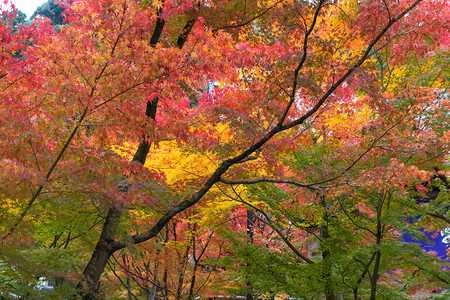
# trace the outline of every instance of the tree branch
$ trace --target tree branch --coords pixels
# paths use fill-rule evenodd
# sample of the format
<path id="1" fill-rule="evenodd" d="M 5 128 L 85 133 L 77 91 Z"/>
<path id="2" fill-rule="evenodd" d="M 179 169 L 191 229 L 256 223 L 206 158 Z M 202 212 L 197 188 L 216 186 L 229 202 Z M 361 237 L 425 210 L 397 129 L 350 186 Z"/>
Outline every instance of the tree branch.
<path id="1" fill-rule="evenodd" d="M 223 161 L 220 165 L 197 192 L 190 197 L 184 200 L 170 209 L 158 220 L 156 224 L 145 233 L 133 235 L 133 236 L 113 243 L 111 250 L 113 252 L 133 244 L 141 243 L 150 239 L 157 235 L 172 218 L 181 212 L 191 207 L 201 200 L 204 195 L 209 191 L 214 184 L 220 181 L 222 175 L 232 166 L 238 163 L 253 153 L 260 148 L 274 136 L 281 132 L 301 124 L 319 110 L 319 109 L 333 92 L 344 82 L 346 78 L 365 62 L 369 55 L 371 50 L 374 46 L 388 30 L 394 24 L 423 0 L 416 0 L 412 5 L 407 8 L 398 16 L 392 19 L 371 42 L 363 55 L 354 66 L 349 69 L 322 97 L 315 106 L 301 117 L 285 125 L 280 122 L 262 138 L 257 142 L 238 155 L 233 158 Z M 287 115 L 288 109 L 293 103 L 289 103 L 283 116 Z M 285 117 L 281 117 L 279 121 L 283 121 Z M 299 63 L 300 69 L 303 63 Z M 312 32 L 313 25 L 310 29 Z"/>
<path id="2" fill-rule="evenodd" d="M 353 67 L 352 67 L 330 87 L 326 93 L 321 97 L 317 104 L 301 117 L 285 125 L 279 124 L 278 126 L 285 130 L 294 127 L 303 123 L 307 119 L 318 111 L 328 98 L 349 76 L 366 61 L 369 56 L 371 51 L 378 41 L 383 37 L 393 24 L 397 22 L 402 18 L 423 0 L 417 0 L 400 14 L 396 17 L 391 19 L 388 23 L 371 42 L 362 56 Z M 295 99 L 291 99 L 289 108 L 292 104 Z M 287 110 L 284 115 L 287 115 Z M 285 119 L 280 119 L 283 121 Z"/>
<path id="3" fill-rule="evenodd" d="M 282 232 L 278 227 L 274 225 L 269 216 L 261 209 L 244 200 L 237 194 L 236 194 L 239 198 L 239 199 L 229 196 L 231 195 L 225 195 L 229 198 L 242 203 L 250 207 L 264 215 L 267 221 L 266 224 L 270 226 L 280 237 L 285 243 L 296 255 L 307 263 L 310 264 L 314 264 L 314 261 L 311 260 L 300 252 L 289 240 Z"/>
<path id="4" fill-rule="evenodd" d="M 164 27 L 165 25 L 165 18 L 164 20 L 161 16 L 163 11 L 164 3 L 166 1 L 162 0 L 161 6 L 157 12 L 157 18 L 154 31 L 149 42 L 149 43 L 152 47 L 156 47 L 157 43 L 158 42 L 161 35 Z"/>
<path id="5" fill-rule="evenodd" d="M 261 177 L 263 178 L 252 179 L 232 180 L 228 180 L 221 178 L 220 178 L 219 182 L 226 184 L 234 185 L 241 184 L 255 184 L 264 182 L 271 183 L 282 183 L 291 184 L 300 187 L 304 187 L 314 191 L 318 189 L 318 188 L 312 186 L 317 185 L 315 184 L 308 184 L 302 183 L 292 180 L 277 179 L 273 179 L 265 177 Z"/>
<path id="6" fill-rule="evenodd" d="M 427 215 L 432 216 L 432 217 L 440 219 L 448 223 L 449 225 L 450 223 L 450 219 L 445 216 L 441 214 L 435 213 L 427 213 Z"/>
<path id="7" fill-rule="evenodd" d="M 69 145 L 72 141 L 76 134 L 81 124 L 86 116 L 88 111 L 88 107 L 86 106 L 79 120 L 68 138 L 52 164 L 44 178 L 45 178 L 46 183 L 64 154 Z M 28 202 L 25 208 L 19 217 L 13 225 L 5 235 L 0 238 L 0 241 L 2 241 L 9 237 L 19 225 L 25 217 L 44 187 L 44 185 L 39 185 Z"/>
<path id="8" fill-rule="evenodd" d="M 283 113 L 276 127 L 281 127 L 285 120 L 292 106 L 295 101 L 295 96 L 297 89 L 297 81 L 300 69 L 302 68 L 305 62 L 307 57 L 308 39 L 314 28 L 317 22 L 318 15 L 326 0 L 320 0 L 315 11 L 312 23 L 306 33 L 304 38 L 303 45 L 303 53 L 300 61 L 297 67 L 294 72 L 293 84 L 292 91 L 290 96 L 290 100 Z"/>

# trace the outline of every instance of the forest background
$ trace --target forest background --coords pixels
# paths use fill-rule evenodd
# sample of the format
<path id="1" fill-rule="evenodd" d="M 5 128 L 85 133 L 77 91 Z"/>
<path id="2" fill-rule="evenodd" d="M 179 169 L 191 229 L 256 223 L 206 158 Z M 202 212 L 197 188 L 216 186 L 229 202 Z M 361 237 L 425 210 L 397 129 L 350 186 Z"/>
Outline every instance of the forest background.
<path id="1" fill-rule="evenodd" d="M 279 297 L 345 299 L 447 299 L 449 279 L 447 259 L 404 239 L 428 240 L 450 224 L 448 213 L 449 85 L 450 1 L 441 0 L 317 1 L 259 0 L 236 1 L 148 0 L 74 0 L 48 3 L 35 12 L 41 15 L 28 22 L 20 12 L 4 10 L 0 22 L 0 129 L 0 290 L 3 296 L 25 299 L 193 299 L 197 297 L 244 296 L 248 299 Z"/>

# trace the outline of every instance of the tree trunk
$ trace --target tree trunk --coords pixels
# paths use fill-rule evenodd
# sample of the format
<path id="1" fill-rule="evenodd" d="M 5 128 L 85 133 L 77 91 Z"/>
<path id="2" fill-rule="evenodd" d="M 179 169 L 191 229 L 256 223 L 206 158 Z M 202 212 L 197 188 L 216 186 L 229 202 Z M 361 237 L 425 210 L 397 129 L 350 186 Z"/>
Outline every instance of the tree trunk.
<path id="1" fill-rule="evenodd" d="M 130 278 L 131 277 L 127 276 L 126 281 L 127 288 L 128 298 L 129 300 L 133 300 L 133 295 L 131 291 L 131 283 Z"/>
<path id="2" fill-rule="evenodd" d="M 82 299 L 84 300 L 93 299 L 95 295 L 100 277 L 109 259 L 113 252 L 112 246 L 114 241 L 115 231 L 121 215 L 121 210 L 115 206 L 109 209 L 103 226 L 101 235 L 90 260 L 83 273 L 83 277 L 77 286 L 77 289 L 82 289 Z"/>
<path id="3" fill-rule="evenodd" d="M 254 219 L 255 221 L 254 211 L 250 209 L 247 209 L 247 243 L 249 244 L 253 244 L 254 230 Z M 253 300 L 253 296 L 251 292 L 252 287 L 250 281 L 247 282 L 247 287 L 248 291 L 246 296 L 246 300 Z M 249 267 L 251 263 L 247 263 L 247 267 Z"/>
<path id="4" fill-rule="evenodd" d="M 175 299 L 178 300 L 180 300 L 182 297 L 183 286 L 184 282 L 184 278 L 186 271 L 188 260 L 189 253 L 190 249 L 190 245 L 186 247 L 186 250 L 181 260 L 181 267 L 178 279 L 178 283 L 176 295 Z"/>
<path id="5" fill-rule="evenodd" d="M 159 257 L 161 252 L 161 248 L 158 248 L 157 250 L 153 273 L 154 273 L 153 278 L 153 282 L 151 290 L 147 293 L 147 300 L 155 300 L 156 298 L 158 287 L 158 274 L 160 261 Z"/>
<path id="6" fill-rule="evenodd" d="M 189 291 L 188 298 L 186 299 L 193 300 L 194 298 L 194 290 L 196 279 L 196 274 L 198 267 L 198 261 L 195 261 L 193 269 L 193 273 L 191 277 L 191 279 Z"/>
<path id="7" fill-rule="evenodd" d="M 378 249 L 376 252 L 376 256 L 375 261 L 374 268 L 371 280 L 371 293 L 370 300 L 375 300 L 376 298 L 377 287 L 377 283 L 379 275 L 379 268 L 381 257 L 381 253 Z"/>
<path id="8" fill-rule="evenodd" d="M 322 278 L 324 282 L 324 291 L 326 300 L 336 300 L 335 293 L 333 285 L 332 276 L 332 270 L 331 266 L 332 264 L 330 256 L 331 256 L 331 252 L 328 246 L 324 247 L 323 243 L 329 237 L 328 226 L 329 214 L 325 211 L 323 218 L 323 223 L 320 227 L 321 248 L 322 258 Z M 321 198 L 321 206 L 325 209 L 327 208 L 327 204 L 324 195 Z"/>
<path id="9" fill-rule="evenodd" d="M 196 278 L 196 272 L 198 267 L 200 256 L 197 260 L 196 255 L 197 248 L 196 245 L 196 232 L 197 226 L 196 228 L 196 223 L 194 223 L 193 226 L 192 246 L 192 257 L 194 264 L 194 265 L 191 278 L 189 290 L 187 299 L 189 300 L 193 300 L 194 296 L 194 290 Z"/>
<path id="10" fill-rule="evenodd" d="M 322 277 L 324 281 L 324 291 L 326 299 L 327 300 L 336 300 L 334 289 L 332 281 L 332 277 L 331 262 L 330 257 L 331 253 L 329 249 L 324 249 L 321 244 L 322 251 L 322 255 L 323 259 L 322 264 Z M 320 235 L 322 239 L 324 239 L 328 238 L 328 229 L 327 225 L 325 225 L 320 227 Z"/>
<path id="11" fill-rule="evenodd" d="M 97 289 L 99 280 L 110 257 L 117 249 L 113 247 L 115 234 L 112 228 L 119 224 L 120 220 L 121 209 L 112 206 L 108 211 L 108 215 L 103 226 L 101 235 L 94 252 L 90 260 L 83 273 L 83 278 L 77 286 L 77 289 L 83 289 L 83 299 L 92 299 L 95 291 Z M 140 163 L 144 165 L 152 143 L 149 141 L 147 136 L 144 136 L 140 143 L 136 152 L 132 160 Z M 161 7 L 157 14 L 158 16 L 154 31 L 149 43 L 153 47 L 155 47 L 162 33 L 165 23 L 164 19 L 161 17 L 163 9 Z M 195 18 L 188 21 L 177 41 L 177 47 L 181 49 L 190 33 L 196 20 Z M 145 115 L 155 121 L 158 104 L 158 97 L 152 101 L 148 101 L 147 104 Z M 162 227 L 152 236 L 154 236 L 164 227 Z"/>
<path id="12" fill-rule="evenodd" d="M 371 293 L 370 300 L 376 300 L 377 285 L 379 274 L 379 269 L 381 257 L 381 252 L 379 249 L 383 235 L 384 227 L 381 223 L 381 217 L 384 201 L 388 194 L 384 193 L 380 198 L 376 210 L 377 214 L 376 219 L 377 217 L 377 222 L 376 241 L 377 249 L 375 253 L 375 261 L 371 279 Z"/>
<path id="13" fill-rule="evenodd" d="M 163 285 L 162 298 L 164 299 L 168 299 L 168 270 L 167 265 L 164 270 L 163 279 L 162 281 Z"/>

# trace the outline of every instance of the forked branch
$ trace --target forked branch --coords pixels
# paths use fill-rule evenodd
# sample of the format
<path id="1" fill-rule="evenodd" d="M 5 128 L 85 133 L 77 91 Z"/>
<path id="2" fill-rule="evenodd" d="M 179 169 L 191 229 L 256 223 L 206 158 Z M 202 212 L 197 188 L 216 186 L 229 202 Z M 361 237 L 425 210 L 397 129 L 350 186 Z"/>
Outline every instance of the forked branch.
<path id="1" fill-rule="evenodd" d="M 400 14 L 396 17 L 391 19 L 375 38 L 371 41 L 364 53 L 354 66 L 349 69 L 341 78 L 334 83 L 326 93 L 322 96 L 314 107 L 302 116 L 287 124 L 283 125 L 282 124 L 288 113 L 294 99 L 291 99 L 277 125 L 258 141 L 244 151 L 240 154 L 230 159 L 223 161 L 220 165 L 199 190 L 190 197 L 182 201 L 177 205 L 168 210 L 157 222 L 150 230 L 141 234 L 137 234 L 125 239 L 113 243 L 111 251 L 113 252 L 126 247 L 132 244 L 137 244 L 148 240 L 157 235 L 172 218 L 181 212 L 191 207 L 201 200 L 206 193 L 211 189 L 232 166 L 242 161 L 254 153 L 269 141 L 273 137 L 279 133 L 304 123 L 308 119 L 320 109 L 325 102 L 336 89 L 358 68 L 367 60 L 371 51 L 376 44 L 391 27 L 423 0 L 416 0 L 413 4 L 408 7 Z M 318 14 L 318 12 L 325 1 L 320 1 L 315 14 Z M 299 64 L 300 68 L 303 65 Z"/>

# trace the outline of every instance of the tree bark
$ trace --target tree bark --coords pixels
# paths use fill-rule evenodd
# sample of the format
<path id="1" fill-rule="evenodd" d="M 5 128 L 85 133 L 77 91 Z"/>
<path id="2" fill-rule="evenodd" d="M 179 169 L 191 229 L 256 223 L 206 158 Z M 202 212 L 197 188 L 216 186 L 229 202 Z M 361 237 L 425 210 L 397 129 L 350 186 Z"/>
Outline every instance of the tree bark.
<path id="1" fill-rule="evenodd" d="M 99 240 L 95 248 L 95 250 L 90 260 L 83 273 L 82 280 L 77 284 L 77 289 L 83 289 L 82 299 L 85 300 L 94 298 L 100 277 L 109 259 L 113 252 L 113 244 L 115 235 L 115 231 L 120 218 L 121 212 L 120 208 L 110 208 L 106 217 Z"/>
<path id="2" fill-rule="evenodd" d="M 251 209 L 247 209 L 246 214 L 247 212 L 247 243 L 252 245 L 254 241 L 253 236 L 254 238 L 254 218 L 255 220 L 254 211 Z M 253 295 L 251 292 L 252 288 L 251 283 L 250 281 L 247 281 L 247 289 L 246 300 L 253 300 Z M 247 263 L 247 267 L 249 267 L 251 263 Z"/>
<path id="3" fill-rule="evenodd" d="M 324 246 L 323 243 L 329 236 L 328 227 L 328 223 L 329 215 L 326 211 L 324 214 L 324 223 L 320 227 L 321 248 L 322 256 L 322 276 L 324 283 L 324 291 L 326 300 L 336 300 L 335 293 L 333 285 L 332 276 L 332 269 L 331 264 L 332 264 L 330 256 L 331 256 L 331 252 L 328 246 Z M 325 197 L 321 196 L 321 206 L 326 210 L 326 202 Z"/>
<path id="4" fill-rule="evenodd" d="M 181 266 L 180 271 L 178 275 L 178 282 L 176 294 L 175 299 L 177 300 L 181 300 L 182 298 L 182 294 L 185 276 L 187 266 L 188 262 L 188 258 L 190 249 L 190 245 L 188 245 L 182 258 L 181 259 Z"/>
<path id="5" fill-rule="evenodd" d="M 158 248 L 156 254 L 153 273 L 154 273 L 153 277 L 153 281 L 151 289 L 148 293 L 147 298 L 147 300 L 155 300 L 156 298 L 157 293 L 158 289 L 158 275 L 159 271 L 160 259 L 161 248 Z M 163 247 L 162 244 L 161 247 Z"/>
<path id="6" fill-rule="evenodd" d="M 199 264 L 198 261 L 195 261 L 192 273 L 193 271 L 191 278 L 189 291 L 187 299 L 192 300 L 194 299 L 194 291 L 196 280 L 196 274 L 198 267 Z"/>
<path id="7" fill-rule="evenodd" d="M 119 206 L 111 205 L 108 210 L 107 216 L 103 225 L 102 231 L 94 252 L 83 273 L 82 279 L 77 286 L 77 290 L 82 290 L 82 299 L 87 300 L 95 298 L 95 294 L 98 287 L 99 280 L 110 257 L 116 250 L 114 247 L 116 228 L 120 222 L 120 218 L 123 208 Z M 144 164 L 152 143 L 149 141 L 147 136 L 144 136 L 141 141 L 135 154 L 132 160 L 139 163 Z M 156 115 L 158 100 L 157 98 L 152 101 L 147 101 L 146 116 L 155 121 Z M 118 188 L 123 192 L 127 192 L 127 184 L 123 187 Z"/>
<path id="8" fill-rule="evenodd" d="M 377 215 L 376 216 L 377 223 L 376 240 L 376 244 L 377 248 L 375 253 L 375 257 L 374 268 L 372 273 L 371 282 L 371 294 L 370 299 L 375 300 L 377 291 L 377 284 L 379 276 L 379 269 L 381 258 L 381 252 L 379 248 L 383 237 L 384 229 L 381 223 L 381 218 L 384 200 L 385 200 L 385 197 L 389 197 L 388 193 L 384 193 L 380 198 L 376 210 Z"/>
<path id="9" fill-rule="evenodd" d="M 116 250 L 114 249 L 115 227 L 119 224 L 122 208 L 111 206 L 106 217 L 99 240 L 95 248 L 95 250 L 90 260 L 83 273 L 83 278 L 77 286 L 78 290 L 83 290 L 82 299 L 93 299 L 99 280 L 110 257 Z M 151 146 L 148 136 L 144 136 L 139 144 L 138 148 L 132 160 L 140 163 L 144 165 Z M 153 34 L 149 42 L 152 47 L 155 47 L 162 33 L 166 21 L 161 17 L 162 11 L 162 7 L 157 14 L 157 20 Z M 145 115 L 155 122 L 159 98 L 156 98 L 152 101 L 147 102 Z"/>

